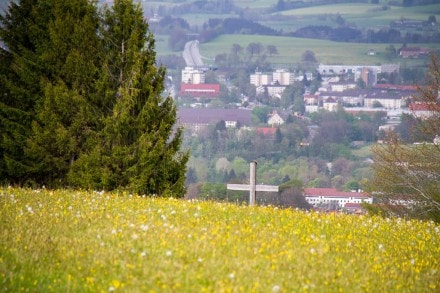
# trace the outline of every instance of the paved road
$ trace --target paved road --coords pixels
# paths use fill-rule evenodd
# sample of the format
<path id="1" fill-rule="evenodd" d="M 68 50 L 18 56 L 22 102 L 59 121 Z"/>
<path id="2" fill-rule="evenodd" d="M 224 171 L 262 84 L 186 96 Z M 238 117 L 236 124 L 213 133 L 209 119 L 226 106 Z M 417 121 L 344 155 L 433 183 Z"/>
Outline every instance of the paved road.
<path id="1" fill-rule="evenodd" d="M 200 54 L 198 44 L 200 43 L 196 40 L 186 42 L 185 47 L 183 53 L 183 57 L 185 61 L 187 66 L 196 67 L 200 67 L 204 66 L 202 59 Z"/>

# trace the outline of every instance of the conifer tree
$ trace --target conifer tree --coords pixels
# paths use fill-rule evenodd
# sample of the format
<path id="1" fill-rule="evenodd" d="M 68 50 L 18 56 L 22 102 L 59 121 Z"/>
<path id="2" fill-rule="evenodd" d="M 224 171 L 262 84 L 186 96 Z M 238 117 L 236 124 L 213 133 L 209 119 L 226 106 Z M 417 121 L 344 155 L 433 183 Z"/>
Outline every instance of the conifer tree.
<path id="1" fill-rule="evenodd" d="M 105 99 L 110 103 L 104 108 L 112 110 L 103 114 L 103 128 L 93 150 L 82 155 L 74 165 L 69 175 L 70 182 L 75 185 L 91 188 L 116 189 L 127 189 L 133 192 L 144 194 L 170 195 L 179 197 L 184 195 L 184 183 L 188 153 L 180 151 L 183 131 L 173 127 L 176 122 L 176 107 L 171 97 L 161 97 L 164 89 L 165 68 L 156 66 L 153 35 L 144 19 L 139 5 L 134 5 L 131 0 L 116 0 L 113 6 L 105 11 L 102 34 L 106 59 L 104 60 L 100 82 L 104 86 L 105 94 L 114 99 Z M 106 85 L 113 85 L 112 89 Z"/>
<path id="2" fill-rule="evenodd" d="M 7 10 L 0 17 L 0 39 L 3 43 L 0 49 L 0 170 L 0 181 L 16 184 L 25 182 L 31 177 L 28 166 L 29 162 L 24 154 L 25 143 L 31 132 L 31 123 L 35 116 L 35 107 L 41 97 L 40 78 L 45 74 L 44 63 L 38 58 L 48 36 L 47 24 L 49 15 L 45 11 L 45 5 L 36 5 L 36 0 L 21 0 L 17 3 L 10 2 Z"/>
<path id="3" fill-rule="evenodd" d="M 38 183 L 53 186 L 66 184 L 66 176 L 71 166 L 81 153 L 87 149 L 87 143 L 94 134 L 96 121 L 95 106 L 92 101 L 95 93 L 94 84 L 98 71 L 100 43 L 97 33 L 99 20 L 96 8 L 92 2 L 85 0 L 75 0 L 69 1 L 54 0 L 50 1 L 40 1 L 39 5 L 46 3 L 46 13 L 51 16 L 47 25 L 49 34 L 38 57 L 44 64 L 45 74 L 41 76 L 40 83 L 42 94 L 42 99 L 35 107 L 36 116 L 32 124 L 32 133 L 27 141 L 26 154 L 30 159 L 34 180 Z"/>
<path id="4" fill-rule="evenodd" d="M 182 139 L 182 130 L 174 127 L 176 123 L 176 108 L 171 96 L 163 97 L 165 68 L 157 66 L 153 36 L 143 18 L 142 10 L 130 0 L 115 1 L 113 7 L 106 7 L 100 15 L 95 1 L 83 0 L 20 0 L 17 4 L 12 3 L 7 13 L 0 17 L 0 40 L 6 45 L 0 51 L 0 131 L 0 181 L 21 184 L 29 181 L 54 187 L 68 184 L 83 188 L 126 189 L 136 193 L 183 196 L 186 167 L 189 153 L 180 151 Z"/>

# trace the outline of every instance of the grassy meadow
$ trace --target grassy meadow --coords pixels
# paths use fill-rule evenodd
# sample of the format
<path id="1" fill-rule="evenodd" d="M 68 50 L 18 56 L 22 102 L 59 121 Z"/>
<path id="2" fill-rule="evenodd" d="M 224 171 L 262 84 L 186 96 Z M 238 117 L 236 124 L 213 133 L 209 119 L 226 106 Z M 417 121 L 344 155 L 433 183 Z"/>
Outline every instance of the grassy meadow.
<path id="1" fill-rule="evenodd" d="M 440 226 L 431 222 L 333 214 L 308 213 L 294 210 L 282 210 L 270 207 L 252 207 L 210 202 L 203 202 L 158 198 L 144 198 L 121 193 L 90 192 L 67 190 L 41 190 L 2 188 L 0 194 L 0 291 L 7 292 L 35 291 L 44 292 L 274 292 L 438 292 L 440 276 Z"/>
<path id="2" fill-rule="evenodd" d="M 278 55 L 268 56 L 268 60 L 273 63 L 286 63 L 291 64 L 300 62 L 302 54 L 307 50 L 313 51 L 318 62 L 325 64 L 356 64 L 365 65 L 391 63 L 395 63 L 400 62 L 403 66 L 405 62 L 423 62 L 423 59 L 415 60 L 403 60 L 399 58 L 389 60 L 385 57 L 386 49 L 390 44 L 374 44 L 352 43 L 336 42 L 323 40 L 273 36 L 247 35 L 223 35 L 210 42 L 200 44 L 200 51 L 201 55 L 209 58 L 214 58 L 217 54 L 230 52 L 233 44 L 240 44 L 244 49 L 251 43 L 256 42 L 260 43 L 265 47 L 268 45 L 275 45 L 278 51 Z M 439 44 L 418 44 L 422 47 L 439 48 Z M 373 56 L 367 55 L 368 49 L 373 49 L 378 53 Z M 403 44 L 394 44 L 397 49 Z"/>
<path id="3" fill-rule="evenodd" d="M 416 20 L 427 20 L 430 15 L 440 16 L 440 4 L 427 5 L 412 7 L 405 7 L 389 6 L 387 10 L 380 10 L 381 5 L 376 5 L 364 3 L 353 3 L 351 4 L 336 4 L 316 6 L 305 8 L 284 11 L 279 13 L 284 16 L 292 17 L 291 21 L 286 21 L 285 26 L 282 26 L 283 21 L 272 24 L 268 23 L 266 24 L 277 29 L 282 28 L 286 31 L 293 31 L 301 27 L 309 25 L 323 25 L 336 26 L 336 23 L 332 20 L 330 16 L 340 14 L 348 23 L 353 24 L 360 28 L 372 28 L 376 29 L 388 26 L 393 21 L 403 19 L 401 18 Z"/>

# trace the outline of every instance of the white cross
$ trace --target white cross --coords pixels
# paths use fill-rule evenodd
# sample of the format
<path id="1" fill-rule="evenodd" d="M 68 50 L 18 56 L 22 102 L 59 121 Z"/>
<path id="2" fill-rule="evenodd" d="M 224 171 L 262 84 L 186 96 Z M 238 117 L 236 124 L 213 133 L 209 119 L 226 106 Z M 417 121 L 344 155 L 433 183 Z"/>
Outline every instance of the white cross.
<path id="1" fill-rule="evenodd" d="M 253 160 L 250 164 L 250 181 L 249 185 L 245 184 L 227 184 L 227 189 L 230 190 L 234 190 L 249 191 L 249 205 L 251 206 L 255 205 L 256 197 L 256 191 L 273 192 L 278 192 L 279 190 L 278 186 L 262 185 L 256 185 L 256 167 L 257 163 Z"/>

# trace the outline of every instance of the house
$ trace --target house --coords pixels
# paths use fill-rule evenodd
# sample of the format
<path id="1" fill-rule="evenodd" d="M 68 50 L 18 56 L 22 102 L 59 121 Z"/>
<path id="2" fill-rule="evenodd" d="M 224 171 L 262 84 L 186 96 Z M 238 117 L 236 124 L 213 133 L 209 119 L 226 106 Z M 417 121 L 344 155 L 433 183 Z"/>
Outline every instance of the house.
<path id="1" fill-rule="evenodd" d="M 267 92 L 269 97 L 275 97 L 280 99 L 283 93 L 286 88 L 286 86 L 280 85 L 268 85 L 267 87 L 266 85 Z"/>
<path id="2" fill-rule="evenodd" d="M 268 115 L 268 121 L 267 123 L 273 127 L 275 126 L 284 124 L 285 121 L 284 120 L 276 111 L 273 111 L 272 113 Z"/>
<path id="3" fill-rule="evenodd" d="M 319 101 L 319 95 L 315 94 L 304 94 L 303 98 L 304 100 L 304 104 L 307 105 L 318 105 Z"/>
<path id="4" fill-rule="evenodd" d="M 362 192 L 350 192 L 340 191 L 334 188 L 304 188 L 304 196 L 307 202 L 313 206 L 316 207 L 323 204 L 328 204 L 332 203 L 337 205 L 340 208 L 345 208 L 346 204 L 350 204 L 373 203 L 373 198 L 366 193 Z"/>
<path id="5" fill-rule="evenodd" d="M 274 139 L 275 137 L 277 128 L 273 127 L 260 127 L 256 129 L 256 134 L 267 138 Z"/>
<path id="6" fill-rule="evenodd" d="M 377 53 L 375 49 L 370 48 L 367 52 L 367 55 L 371 56 L 375 56 Z"/>
<path id="7" fill-rule="evenodd" d="M 307 113 L 311 113 L 318 112 L 319 110 L 319 106 L 317 105 L 305 105 L 305 112 Z"/>
<path id="8" fill-rule="evenodd" d="M 181 85 L 180 96 L 184 98 L 190 97 L 191 98 L 216 98 L 219 96 L 220 90 L 220 84 L 190 84 L 182 83 Z"/>
<path id="9" fill-rule="evenodd" d="M 178 125 L 182 126 L 188 129 L 190 129 L 195 133 L 209 125 L 214 125 L 222 120 L 225 121 L 225 125 L 230 128 L 250 125 L 251 121 L 251 111 L 244 109 L 215 109 L 207 108 L 203 109 L 197 108 L 182 108 L 177 111 Z"/>
<path id="10" fill-rule="evenodd" d="M 338 102 L 335 98 L 329 97 L 323 101 L 323 108 L 328 111 L 333 112 L 337 111 L 338 107 Z"/>
<path id="11" fill-rule="evenodd" d="M 429 55 L 430 51 L 431 50 L 427 48 L 411 47 L 403 47 L 405 48 L 401 48 L 399 52 L 399 56 L 403 58 L 417 58 L 421 56 L 425 56 Z"/>
<path id="12" fill-rule="evenodd" d="M 426 119 L 432 116 L 436 113 L 440 113 L 440 104 L 438 103 L 426 103 L 419 102 L 415 103 L 410 103 L 409 108 L 415 117 L 423 119 Z"/>

